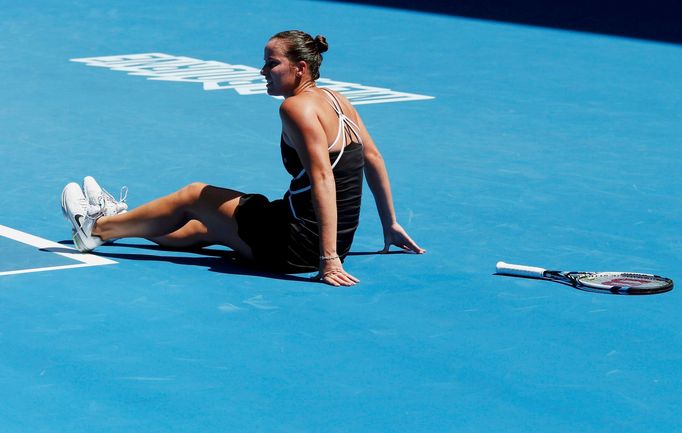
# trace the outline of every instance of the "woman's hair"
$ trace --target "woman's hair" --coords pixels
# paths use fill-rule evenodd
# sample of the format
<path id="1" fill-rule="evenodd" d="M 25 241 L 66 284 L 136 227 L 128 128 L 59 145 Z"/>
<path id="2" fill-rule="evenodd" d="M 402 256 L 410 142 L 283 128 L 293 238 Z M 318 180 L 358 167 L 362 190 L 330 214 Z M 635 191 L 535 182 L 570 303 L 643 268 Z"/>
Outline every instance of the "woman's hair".
<path id="1" fill-rule="evenodd" d="M 311 77 L 316 81 L 319 77 L 319 69 L 322 62 L 322 53 L 328 51 L 328 45 L 325 37 L 320 35 L 313 38 L 309 34 L 299 30 L 290 30 L 277 33 L 270 39 L 282 39 L 287 45 L 285 56 L 292 62 L 305 61 L 310 71 Z"/>

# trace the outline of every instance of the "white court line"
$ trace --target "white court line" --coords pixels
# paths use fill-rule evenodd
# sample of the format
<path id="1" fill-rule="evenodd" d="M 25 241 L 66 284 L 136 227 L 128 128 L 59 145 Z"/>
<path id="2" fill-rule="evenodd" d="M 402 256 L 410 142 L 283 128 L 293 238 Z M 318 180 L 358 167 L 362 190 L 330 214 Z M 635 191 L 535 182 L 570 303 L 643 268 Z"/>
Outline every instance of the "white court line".
<path id="1" fill-rule="evenodd" d="M 115 264 L 118 262 L 91 254 L 80 253 L 76 250 L 55 242 L 45 239 L 2 225 L 0 225 L 0 236 L 8 238 L 34 247 L 38 249 L 46 250 L 59 255 L 80 262 L 77 264 L 25 269 L 0 272 L 0 276 L 44 271 L 48 271 L 82 267 Z"/>

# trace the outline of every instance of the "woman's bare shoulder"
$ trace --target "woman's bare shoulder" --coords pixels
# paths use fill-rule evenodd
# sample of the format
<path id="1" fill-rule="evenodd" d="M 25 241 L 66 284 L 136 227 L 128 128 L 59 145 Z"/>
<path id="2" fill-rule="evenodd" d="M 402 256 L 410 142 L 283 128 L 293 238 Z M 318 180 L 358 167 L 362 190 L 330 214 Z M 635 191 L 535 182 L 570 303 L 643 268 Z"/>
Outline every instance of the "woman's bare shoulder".
<path id="1" fill-rule="evenodd" d="M 290 118 L 294 118 L 301 116 L 309 115 L 311 111 L 316 109 L 317 103 L 307 95 L 302 94 L 300 95 L 296 95 L 285 99 L 280 106 L 280 115 Z"/>

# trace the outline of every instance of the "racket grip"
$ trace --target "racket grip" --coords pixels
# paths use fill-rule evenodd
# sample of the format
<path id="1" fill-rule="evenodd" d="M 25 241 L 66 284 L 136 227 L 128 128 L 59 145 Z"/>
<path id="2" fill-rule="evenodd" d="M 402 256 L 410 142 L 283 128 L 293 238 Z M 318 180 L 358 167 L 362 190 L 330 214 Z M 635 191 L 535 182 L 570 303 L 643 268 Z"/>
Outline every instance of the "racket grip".
<path id="1" fill-rule="evenodd" d="M 504 263 L 506 262 L 499 261 L 496 266 L 496 270 L 498 274 L 510 275 L 515 276 L 531 277 L 542 278 L 546 269 L 535 267 Z"/>

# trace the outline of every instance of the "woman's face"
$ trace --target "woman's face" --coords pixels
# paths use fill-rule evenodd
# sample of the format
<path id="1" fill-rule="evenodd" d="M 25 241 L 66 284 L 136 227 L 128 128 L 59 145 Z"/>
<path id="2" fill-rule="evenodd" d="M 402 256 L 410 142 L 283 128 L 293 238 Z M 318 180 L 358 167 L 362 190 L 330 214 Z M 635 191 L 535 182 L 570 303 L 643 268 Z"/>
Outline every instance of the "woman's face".
<path id="1" fill-rule="evenodd" d="M 299 81 L 297 74 L 298 70 L 295 65 L 290 62 L 284 54 L 286 47 L 285 42 L 279 39 L 271 39 L 265 47 L 264 52 L 264 65 L 260 72 L 265 78 L 267 82 L 267 94 L 275 96 L 291 96 Z"/>

